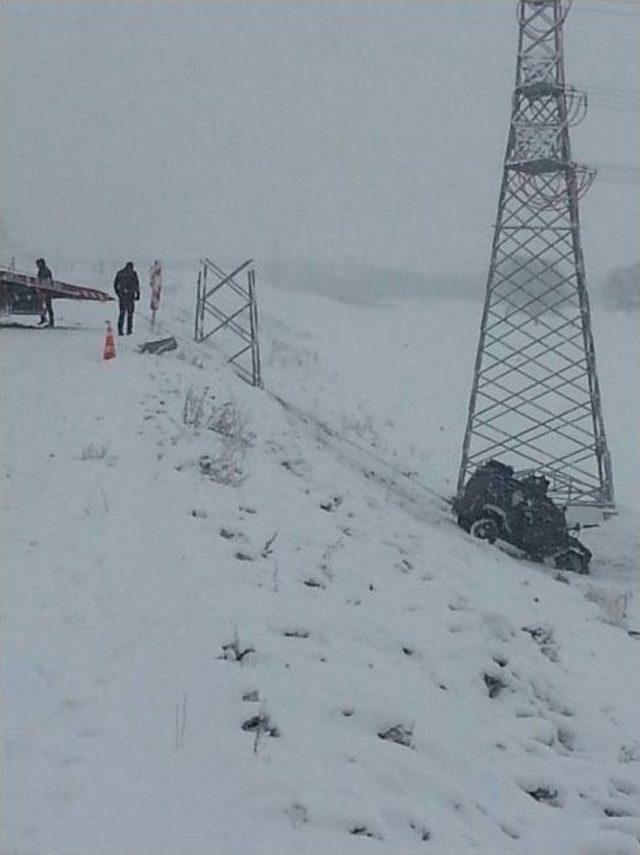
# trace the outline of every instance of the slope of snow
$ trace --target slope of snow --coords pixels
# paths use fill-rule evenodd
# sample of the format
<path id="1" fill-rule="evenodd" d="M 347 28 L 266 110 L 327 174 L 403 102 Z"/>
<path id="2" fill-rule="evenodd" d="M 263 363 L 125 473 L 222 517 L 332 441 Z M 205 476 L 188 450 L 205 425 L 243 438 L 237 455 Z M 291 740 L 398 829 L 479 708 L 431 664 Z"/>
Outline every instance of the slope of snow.
<path id="1" fill-rule="evenodd" d="M 439 496 L 452 491 L 475 345 L 477 307 L 457 301 L 356 307 L 263 287 L 260 293 L 265 393 L 249 388 L 228 369 L 220 352 L 190 344 L 192 286 L 169 279 L 162 311 L 163 328 L 180 336 L 180 350 L 154 358 L 135 352 L 149 330 L 141 316 L 134 337 L 118 340 L 118 359 L 101 363 L 104 308 L 60 305 L 58 317 L 72 329 L 2 331 L 4 812 L 3 853 L 10 855 L 191 855 L 371 853 L 558 853 L 626 855 L 640 851 L 640 735 L 637 728 L 638 641 L 627 633 L 637 602 L 635 519 L 638 459 L 628 439 L 637 423 L 637 398 L 617 372 L 621 353 L 638 350 L 633 321 L 613 314 L 599 319 L 598 355 L 622 508 L 618 518 L 583 538 L 596 553 L 590 578 L 560 576 L 550 568 L 519 561 L 458 531 Z"/>

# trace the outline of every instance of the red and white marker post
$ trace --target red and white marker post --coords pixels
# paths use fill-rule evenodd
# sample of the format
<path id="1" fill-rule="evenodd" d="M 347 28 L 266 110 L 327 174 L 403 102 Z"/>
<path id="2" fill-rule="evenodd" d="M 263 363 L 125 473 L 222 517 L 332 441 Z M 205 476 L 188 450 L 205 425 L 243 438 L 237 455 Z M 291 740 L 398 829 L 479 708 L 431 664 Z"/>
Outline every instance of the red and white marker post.
<path id="1" fill-rule="evenodd" d="M 150 267 L 149 272 L 150 277 L 149 281 L 151 292 L 150 299 L 151 321 L 151 325 L 154 326 L 156 313 L 160 305 L 160 301 L 162 285 L 162 266 L 160 260 L 155 260 Z"/>

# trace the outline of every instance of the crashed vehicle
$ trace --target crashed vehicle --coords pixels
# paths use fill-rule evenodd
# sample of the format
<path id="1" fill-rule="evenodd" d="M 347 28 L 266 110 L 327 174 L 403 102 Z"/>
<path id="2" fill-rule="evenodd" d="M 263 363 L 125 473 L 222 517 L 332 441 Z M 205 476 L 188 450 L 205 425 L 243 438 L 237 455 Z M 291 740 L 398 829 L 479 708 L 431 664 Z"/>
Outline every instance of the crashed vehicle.
<path id="1" fill-rule="evenodd" d="M 578 539 L 571 535 L 565 516 L 565 509 L 557 506 L 547 494 L 548 481 L 544 476 L 534 475 L 519 478 L 515 476 L 513 468 L 495 460 L 490 460 L 477 468 L 467 482 L 461 495 L 455 499 L 453 504 L 459 526 L 474 536 L 494 543 L 498 540 L 511 544 L 525 553 L 533 560 L 542 562 L 550 558 L 558 568 L 584 574 L 588 573 L 591 553 Z"/>

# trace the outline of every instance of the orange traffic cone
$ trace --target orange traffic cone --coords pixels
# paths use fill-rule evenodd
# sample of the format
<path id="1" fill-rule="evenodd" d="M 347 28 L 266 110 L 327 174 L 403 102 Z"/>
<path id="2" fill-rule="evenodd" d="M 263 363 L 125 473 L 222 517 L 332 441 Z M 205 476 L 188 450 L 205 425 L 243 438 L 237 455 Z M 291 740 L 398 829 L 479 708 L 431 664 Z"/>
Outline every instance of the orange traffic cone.
<path id="1" fill-rule="evenodd" d="M 107 321 L 107 328 L 104 349 L 103 356 L 103 360 L 107 360 L 112 359 L 116 357 L 115 345 L 114 338 L 110 322 Z"/>

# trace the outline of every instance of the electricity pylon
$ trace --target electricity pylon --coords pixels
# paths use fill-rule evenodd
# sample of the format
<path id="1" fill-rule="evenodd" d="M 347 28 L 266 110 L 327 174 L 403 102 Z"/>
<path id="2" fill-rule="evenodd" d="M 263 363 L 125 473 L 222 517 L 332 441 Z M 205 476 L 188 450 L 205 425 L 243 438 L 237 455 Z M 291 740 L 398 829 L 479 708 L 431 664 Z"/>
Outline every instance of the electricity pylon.
<path id="1" fill-rule="evenodd" d="M 562 504 L 611 508 L 614 500 L 612 473 L 602 413 L 580 235 L 578 201 L 592 183 L 596 171 L 572 161 L 568 129 L 585 118 L 587 96 L 564 83 L 563 27 L 572 0 L 518 0 L 519 36 L 515 87 L 496 223 L 458 483 L 459 495 L 468 475 L 485 460 L 497 457 L 517 470 L 544 474 L 550 481 L 549 494 Z"/>
<path id="2" fill-rule="evenodd" d="M 209 258 L 203 258 L 201 264 L 197 281 L 196 306 L 194 336 L 195 342 L 202 342 L 215 335 L 220 343 L 224 337 L 225 351 L 230 349 L 234 352 L 227 358 L 241 377 L 254 386 L 262 388 L 258 331 L 258 319 L 253 262 L 250 258 L 228 274 Z M 248 274 L 246 287 L 240 280 L 238 275 L 244 271 Z M 207 329 L 207 323 L 213 324 Z"/>

